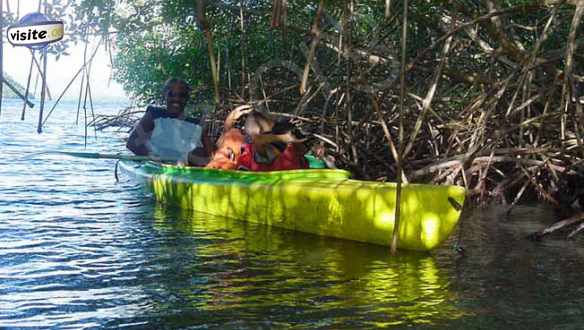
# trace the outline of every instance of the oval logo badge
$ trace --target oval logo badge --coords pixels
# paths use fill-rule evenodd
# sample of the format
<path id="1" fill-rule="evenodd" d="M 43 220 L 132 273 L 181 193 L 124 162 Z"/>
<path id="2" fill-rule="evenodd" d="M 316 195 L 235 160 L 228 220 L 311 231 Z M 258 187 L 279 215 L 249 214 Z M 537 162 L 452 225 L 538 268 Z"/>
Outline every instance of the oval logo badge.
<path id="1" fill-rule="evenodd" d="M 21 18 L 17 24 L 9 27 L 7 31 L 7 37 L 9 42 L 14 46 L 26 46 L 30 48 L 41 48 L 46 47 L 49 43 L 56 42 L 62 39 L 64 35 L 64 25 L 62 21 L 49 21 L 43 14 L 37 13 L 30 13 Z"/>

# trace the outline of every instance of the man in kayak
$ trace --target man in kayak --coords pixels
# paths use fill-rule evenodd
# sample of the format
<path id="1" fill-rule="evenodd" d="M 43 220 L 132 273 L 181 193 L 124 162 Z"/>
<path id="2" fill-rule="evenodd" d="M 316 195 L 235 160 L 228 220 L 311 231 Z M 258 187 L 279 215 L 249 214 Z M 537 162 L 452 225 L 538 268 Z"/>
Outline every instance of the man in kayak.
<path id="1" fill-rule="evenodd" d="M 202 119 L 198 121 L 187 117 L 184 110 L 191 90 L 188 84 L 183 79 L 171 78 L 164 84 L 163 91 L 166 107 L 149 105 L 141 119 L 131 133 L 127 142 L 127 148 L 137 155 L 148 156 L 166 161 L 188 164 L 196 166 L 205 166 L 208 162 L 211 149 L 208 137 L 202 124 Z"/>

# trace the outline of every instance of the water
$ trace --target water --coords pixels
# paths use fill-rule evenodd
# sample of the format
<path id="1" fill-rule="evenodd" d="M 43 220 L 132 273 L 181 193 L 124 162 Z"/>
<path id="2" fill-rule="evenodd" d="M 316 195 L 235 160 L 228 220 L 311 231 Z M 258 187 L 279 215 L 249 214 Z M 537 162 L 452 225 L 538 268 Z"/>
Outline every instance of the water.
<path id="1" fill-rule="evenodd" d="M 36 134 L 36 111 L 31 112 L 24 123 L 20 121 L 20 103 L 10 101 L 4 105 L 0 121 L 0 328 L 214 328 L 371 328 L 375 327 L 458 328 L 582 328 L 584 283 L 580 275 L 584 267 L 584 251 L 582 238 L 566 242 L 561 234 L 534 244 L 523 237 L 553 220 L 553 213 L 542 207 L 518 207 L 510 218 L 503 216 L 499 207 L 465 214 L 462 235 L 467 257 L 459 257 L 453 249 L 454 237 L 440 248 L 430 253 L 402 253 L 392 258 L 384 247 L 319 237 L 159 207 L 143 188 L 122 175 L 121 182 L 116 183 L 113 170 L 115 161 L 84 159 L 37 153 L 48 150 L 117 152 L 123 148 L 122 135 L 109 131 L 90 135 L 88 148 L 84 149 L 84 129 L 74 124 L 77 103 L 66 103 L 56 111 L 42 135 Z M 115 112 L 121 104 L 101 103 L 95 105 L 98 113 Z"/>

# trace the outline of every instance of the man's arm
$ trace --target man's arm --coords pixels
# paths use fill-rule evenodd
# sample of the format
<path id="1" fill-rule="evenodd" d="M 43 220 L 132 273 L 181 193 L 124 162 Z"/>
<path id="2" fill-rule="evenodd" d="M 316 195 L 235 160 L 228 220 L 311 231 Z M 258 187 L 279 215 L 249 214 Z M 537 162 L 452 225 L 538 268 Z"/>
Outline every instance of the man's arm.
<path id="1" fill-rule="evenodd" d="M 130 135 L 127 142 L 126 147 L 130 150 L 137 155 L 146 156 L 150 153 L 147 147 L 146 148 L 146 143 L 149 139 L 152 132 L 154 128 L 154 124 L 151 113 L 147 110 L 144 115 L 133 130 Z"/>

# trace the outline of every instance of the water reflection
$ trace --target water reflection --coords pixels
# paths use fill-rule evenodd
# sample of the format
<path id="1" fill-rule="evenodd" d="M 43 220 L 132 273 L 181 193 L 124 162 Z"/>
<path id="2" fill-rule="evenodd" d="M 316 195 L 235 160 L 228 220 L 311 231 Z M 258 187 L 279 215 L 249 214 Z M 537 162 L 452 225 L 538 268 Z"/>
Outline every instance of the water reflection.
<path id="1" fill-rule="evenodd" d="M 169 209 L 157 205 L 154 212 L 154 229 L 162 235 L 183 238 L 168 248 L 182 260 L 174 260 L 182 265 L 166 276 L 161 284 L 175 300 L 182 302 L 180 309 L 189 315 L 190 322 L 179 316 L 180 324 L 197 324 L 203 319 L 212 320 L 225 313 L 231 313 L 231 320 L 238 319 L 248 325 L 257 325 L 258 319 L 269 318 L 271 325 L 304 323 L 308 326 L 382 326 L 400 324 L 434 324 L 461 317 L 466 313 L 455 306 L 449 288 L 448 276 L 441 271 L 430 253 L 402 253 L 392 258 L 385 247 L 320 237 L 276 228 L 221 218 L 186 210 Z M 168 309 L 177 308 L 176 304 L 160 304 L 156 315 L 168 315 Z M 170 320 L 164 316 L 164 322 L 175 322 L 176 318 Z"/>

